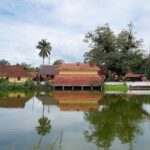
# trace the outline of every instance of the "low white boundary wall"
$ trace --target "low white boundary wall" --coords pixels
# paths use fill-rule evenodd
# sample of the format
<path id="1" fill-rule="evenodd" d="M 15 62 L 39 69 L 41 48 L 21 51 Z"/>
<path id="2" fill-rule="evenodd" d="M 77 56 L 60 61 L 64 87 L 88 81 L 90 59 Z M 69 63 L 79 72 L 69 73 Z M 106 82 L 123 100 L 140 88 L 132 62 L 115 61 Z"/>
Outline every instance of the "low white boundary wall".
<path id="1" fill-rule="evenodd" d="M 130 86 L 150 86 L 150 82 L 105 82 L 105 85 L 120 85 L 125 84 L 129 87 Z"/>

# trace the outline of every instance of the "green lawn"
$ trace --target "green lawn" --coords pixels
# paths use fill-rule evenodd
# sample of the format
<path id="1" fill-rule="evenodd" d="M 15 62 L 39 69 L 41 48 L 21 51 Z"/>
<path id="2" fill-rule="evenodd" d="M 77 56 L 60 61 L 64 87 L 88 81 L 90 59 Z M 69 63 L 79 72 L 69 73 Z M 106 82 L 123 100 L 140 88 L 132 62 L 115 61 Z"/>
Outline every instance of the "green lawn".
<path id="1" fill-rule="evenodd" d="M 119 91 L 126 92 L 128 89 L 126 84 L 122 84 L 120 85 L 104 85 L 104 91 Z"/>

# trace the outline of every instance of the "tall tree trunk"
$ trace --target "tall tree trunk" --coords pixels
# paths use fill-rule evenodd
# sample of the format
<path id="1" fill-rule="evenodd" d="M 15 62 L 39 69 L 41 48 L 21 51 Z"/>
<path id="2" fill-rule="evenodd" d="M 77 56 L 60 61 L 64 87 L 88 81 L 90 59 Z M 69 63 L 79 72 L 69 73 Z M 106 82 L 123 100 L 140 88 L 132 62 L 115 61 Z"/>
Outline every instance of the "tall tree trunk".
<path id="1" fill-rule="evenodd" d="M 43 67 L 44 65 L 44 56 L 43 58 Z"/>
<path id="2" fill-rule="evenodd" d="M 50 64 L 50 56 L 49 54 L 48 60 L 49 66 Z"/>

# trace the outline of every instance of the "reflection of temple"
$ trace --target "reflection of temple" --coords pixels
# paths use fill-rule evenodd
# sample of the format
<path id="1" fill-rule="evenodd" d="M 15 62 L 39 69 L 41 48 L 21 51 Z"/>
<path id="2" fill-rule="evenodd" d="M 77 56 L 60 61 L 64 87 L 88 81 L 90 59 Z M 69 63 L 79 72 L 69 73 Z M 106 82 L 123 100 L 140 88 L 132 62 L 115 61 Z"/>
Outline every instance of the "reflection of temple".
<path id="1" fill-rule="evenodd" d="M 71 110 L 83 111 L 87 111 L 91 109 L 98 109 L 99 104 L 98 103 L 101 98 L 101 94 L 99 92 L 83 91 L 53 91 L 52 94 L 53 97 L 57 100 L 59 104 L 60 110 L 66 111 Z"/>
<path id="2" fill-rule="evenodd" d="M 37 95 L 36 97 L 41 101 L 43 105 L 47 106 L 54 105 L 58 105 L 58 103 L 52 96 L 48 95 Z"/>
<path id="3" fill-rule="evenodd" d="M 24 108 L 25 107 L 25 103 L 29 100 L 30 97 L 26 97 L 25 94 L 19 93 L 9 93 L 8 97 L 2 98 L 0 98 L 0 108 Z"/>

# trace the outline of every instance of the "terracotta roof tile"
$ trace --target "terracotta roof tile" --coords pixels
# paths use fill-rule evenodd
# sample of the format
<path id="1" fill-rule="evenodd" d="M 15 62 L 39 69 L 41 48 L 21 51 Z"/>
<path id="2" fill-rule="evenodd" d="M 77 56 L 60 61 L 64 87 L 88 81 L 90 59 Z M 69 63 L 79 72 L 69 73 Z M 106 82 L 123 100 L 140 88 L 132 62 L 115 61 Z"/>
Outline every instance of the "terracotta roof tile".
<path id="1" fill-rule="evenodd" d="M 99 86 L 103 83 L 103 79 L 98 75 L 56 75 L 53 81 L 52 82 L 53 85 L 56 86 Z"/>
<path id="2" fill-rule="evenodd" d="M 25 70 L 23 66 L 0 66 L 0 76 L 5 77 L 30 77 L 30 74 Z"/>
<path id="3" fill-rule="evenodd" d="M 38 76 L 38 72 L 34 71 L 30 72 L 29 73 L 32 78 L 34 78 Z"/>
<path id="4" fill-rule="evenodd" d="M 98 71 L 101 69 L 99 68 L 95 65 L 93 65 L 82 63 L 77 63 L 75 64 L 63 64 L 59 66 L 61 67 L 57 68 L 62 71 L 65 70 L 77 70 L 75 71 L 81 70 L 85 70 Z"/>
<path id="5" fill-rule="evenodd" d="M 127 72 L 126 77 L 130 78 L 135 77 L 135 78 L 138 77 L 142 77 L 144 75 L 140 74 L 128 73 Z"/>

